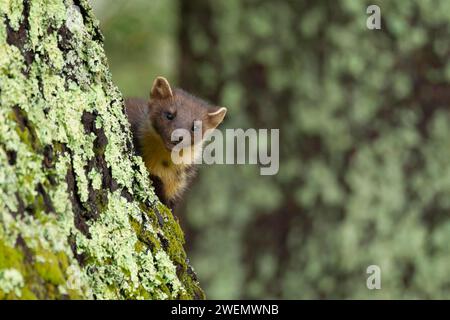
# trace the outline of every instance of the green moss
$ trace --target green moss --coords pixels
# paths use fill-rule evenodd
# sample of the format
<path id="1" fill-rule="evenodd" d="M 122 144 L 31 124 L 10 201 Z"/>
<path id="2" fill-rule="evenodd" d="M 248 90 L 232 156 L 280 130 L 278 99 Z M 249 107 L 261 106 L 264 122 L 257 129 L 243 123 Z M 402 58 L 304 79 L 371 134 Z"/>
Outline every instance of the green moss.
<path id="1" fill-rule="evenodd" d="M 59 257 L 51 252 L 47 251 L 40 251 L 36 257 L 35 269 L 39 275 L 42 279 L 56 285 L 62 284 L 66 281 L 62 270 L 60 264 L 60 257 Z"/>
<path id="2" fill-rule="evenodd" d="M 24 300 L 37 300 L 38 298 L 31 290 L 25 287 L 25 288 L 22 289 L 22 292 L 20 298 Z M 0 299 L 2 299 L 1 295 L 0 294 Z"/>
<path id="3" fill-rule="evenodd" d="M 4 243 L 0 241 L 0 270 L 4 269 L 13 268 L 20 269 L 22 265 L 23 255 L 20 251 L 12 247 L 8 246 Z"/>
<path id="4" fill-rule="evenodd" d="M 0 237 L 0 299 L 24 298 L 22 295 L 23 291 L 22 289 L 24 286 L 24 279 L 23 274 L 25 270 L 23 263 L 23 255 L 21 251 L 15 248 L 5 244 Z"/>

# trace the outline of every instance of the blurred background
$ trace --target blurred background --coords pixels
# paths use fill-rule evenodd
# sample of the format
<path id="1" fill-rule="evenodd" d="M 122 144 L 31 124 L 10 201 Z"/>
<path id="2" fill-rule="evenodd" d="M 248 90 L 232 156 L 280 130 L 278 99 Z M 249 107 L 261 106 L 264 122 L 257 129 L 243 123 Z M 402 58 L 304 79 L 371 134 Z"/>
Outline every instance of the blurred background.
<path id="1" fill-rule="evenodd" d="M 297 299 L 320 298 L 450 298 L 450 1 L 312 1 L 230 0 L 226 1 L 138 0 L 117 1 L 91 0 L 105 38 L 105 47 L 114 80 L 125 96 L 135 95 L 147 97 L 154 76 L 164 75 L 174 84 L 229 110 L 222 128 L 280 128 L 280 170 L 276 176 L 259 176 L 259 167 L 252 165 L 227 165 L 203 166 L 195 183 L 176 212 L 185 230 L 188 253 L 208 298 L 274 298 Z M 368 30 L 366 8 L 371 3 L 381 7 L 382 30 Z M 368 290 L 366 268 L 374 264 L 381 268 L 381 290 Z"/>

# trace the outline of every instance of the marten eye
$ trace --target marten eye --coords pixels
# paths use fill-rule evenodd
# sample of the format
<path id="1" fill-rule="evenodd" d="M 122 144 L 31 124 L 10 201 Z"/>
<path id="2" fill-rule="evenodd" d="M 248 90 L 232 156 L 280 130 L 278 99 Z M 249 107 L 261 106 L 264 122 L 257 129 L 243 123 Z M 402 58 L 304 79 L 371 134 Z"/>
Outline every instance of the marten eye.
<path id="1" fill-rule="evenodd" d="M 164 115 L 167 120 L 172 120 L 176 117 L 175 116 L 173 113 L 169 112 L 164 112 Z"/>

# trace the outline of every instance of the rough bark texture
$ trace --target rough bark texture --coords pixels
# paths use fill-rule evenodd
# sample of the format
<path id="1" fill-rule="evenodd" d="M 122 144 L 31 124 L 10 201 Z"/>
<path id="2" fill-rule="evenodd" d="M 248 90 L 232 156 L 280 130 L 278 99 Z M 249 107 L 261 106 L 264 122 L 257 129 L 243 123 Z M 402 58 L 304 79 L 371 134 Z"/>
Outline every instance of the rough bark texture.
<path id="1" fill-rule="evenodd" d="M 43 298 L 47 299 L 74 298 L 204 298 L 203 293 L 189 264 L 183 246 L 183 233 L 170 211 L 160 204 L 153 191 L 141 158 L 134 155 L 128 124 L 124 115 L 122 97 L 111 81 L 102 45 L 102 35 L 86 1 L 57 0 L 37 1 L 0 0 L 0 287 L 0 298 L 13 299 Z"/>

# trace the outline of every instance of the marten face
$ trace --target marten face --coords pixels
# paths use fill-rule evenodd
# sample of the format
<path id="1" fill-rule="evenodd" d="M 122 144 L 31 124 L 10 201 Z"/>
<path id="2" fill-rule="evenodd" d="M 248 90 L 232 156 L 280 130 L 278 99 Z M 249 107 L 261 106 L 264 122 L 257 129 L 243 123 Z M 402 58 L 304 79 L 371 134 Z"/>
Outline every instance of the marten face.
<path id="1" fill-rule="evenodd" d="M 226 113 L 226 108 L 220 107 L 211 107 L 206 102 L 187 93 L 180 89 L 172 89 L 166 79 L 162 77 L 158 77 L 154 82 L 150 95 L 149 108 L 150 119 L 154 128 L 160 136 L 165 146 L 168 150 L 172 150 L 178 143 L 184 143 L 183 147 L 187 147 L 191 146 L 196 142 L 201 142 L 194 139 L 195 136 L 200 137 L 202 141 L 206 130 L 216 128 L 222 121 Z M 181 137 L 172 142 L 172 134 L 177 129 L 183 129 L 190 133 L 191 141 L 184 141 Z"/>

